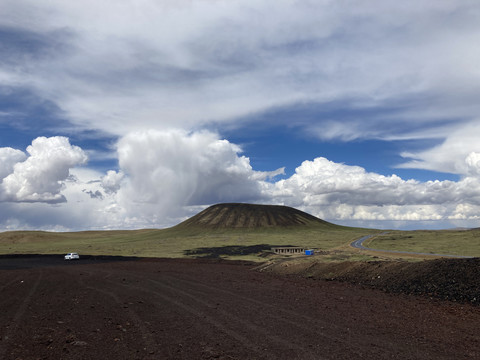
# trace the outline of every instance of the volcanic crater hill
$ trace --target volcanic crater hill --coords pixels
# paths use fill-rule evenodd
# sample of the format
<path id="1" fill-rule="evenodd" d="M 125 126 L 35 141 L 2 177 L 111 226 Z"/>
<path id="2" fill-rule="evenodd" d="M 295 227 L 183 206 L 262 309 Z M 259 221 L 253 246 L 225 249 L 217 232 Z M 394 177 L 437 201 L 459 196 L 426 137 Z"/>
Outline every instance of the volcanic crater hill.
<path id="1" fill-rule="evenodd" d="M 219 229 L 251 229 L 274 228 L 311 227 L 341 227 L 334 224 L 330 223 L 304 212 L 290 207 L 277 205 L 263 205 L 239 203 L 225 203 L 211 206 L 194 216 L 179 224 L 174 228 L 201 228 L 206 230 Z"/>

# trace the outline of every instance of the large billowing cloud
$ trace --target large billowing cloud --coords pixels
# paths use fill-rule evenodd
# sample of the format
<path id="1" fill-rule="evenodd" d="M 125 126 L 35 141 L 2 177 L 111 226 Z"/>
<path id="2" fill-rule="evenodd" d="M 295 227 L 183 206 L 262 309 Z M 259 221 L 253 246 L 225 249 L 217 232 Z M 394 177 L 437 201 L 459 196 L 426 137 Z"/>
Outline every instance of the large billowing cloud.
<path id="1" fill-rule="evenodd" d="M 0 149 L 0 154 L 8 155 L 3 169 L 4 174 L 2 182 L 0 184 L 0 199 L 4 201 L 23 202 L 48 202 L 55 203 L 65 201 L 65 199 L 61 192 L 69 175 L 69 170 L 74 167 L 85 163 L 87 158 L 83 150 L 76 146 L 72 146 L 67 138 L 63 137 L 50 137 L 52 138 L 39 137 L 33 141 L 27 149 L 29 155 L 25 160 L 25 155 L 21 152 L 10 149 Z M 10 170 L 12 172 L 5 176 Z"/>
<path id="2" fill-rule="evenodd" d="M 131 204 L 139 204 L 135 208 L 146 216 L 158 217 L 176 214 L 185 206 L 205 205 L 222 202 L 260 201 L 261 195 L 262 181 L 271 175 L 282 173 L 282 169 L 269 173 L 253 171 L 248 158 L 240 155 L 241 149 L 236 145 L 218 138 L 216 134 L 208 132 L 187 133 L 179 130 L 169 131 L 148 131 L 132 133 L 122 138 L 118 144 L 119 164 L 128 179 L 119 191 L 120 203 L 127 207 Z"/>

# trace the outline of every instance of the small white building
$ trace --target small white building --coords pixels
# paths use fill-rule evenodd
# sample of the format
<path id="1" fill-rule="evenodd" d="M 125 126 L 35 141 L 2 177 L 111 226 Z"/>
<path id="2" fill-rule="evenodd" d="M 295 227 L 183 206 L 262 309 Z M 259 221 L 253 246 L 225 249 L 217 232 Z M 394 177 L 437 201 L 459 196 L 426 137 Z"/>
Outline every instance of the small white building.
<path id="1" fill-rule="evenodd" d="M 276 254 L 304 254 L 306 249 L 305 247 L 272 247 L 271 250 Z"/>

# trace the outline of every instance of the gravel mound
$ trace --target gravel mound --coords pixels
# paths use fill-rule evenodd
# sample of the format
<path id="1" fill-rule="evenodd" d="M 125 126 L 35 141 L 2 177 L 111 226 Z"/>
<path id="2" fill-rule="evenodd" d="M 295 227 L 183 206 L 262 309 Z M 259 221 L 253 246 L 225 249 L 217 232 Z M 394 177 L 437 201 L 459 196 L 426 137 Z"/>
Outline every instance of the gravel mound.
<path id="1" fill-rule="evenodd" d="M 480 257 L 470 259 L 440 259 L 417 262 L 385 261 L 358 262 L 324 263 L 317 262 L 296 264 L 287 262 L 274 265 L 265 270 L 278 273 L 291 274 L 298 274 L 311 278 L 349 282 L 383 290 L 388 292 L 418 295 L 458 302 L 480 305 Z"/>

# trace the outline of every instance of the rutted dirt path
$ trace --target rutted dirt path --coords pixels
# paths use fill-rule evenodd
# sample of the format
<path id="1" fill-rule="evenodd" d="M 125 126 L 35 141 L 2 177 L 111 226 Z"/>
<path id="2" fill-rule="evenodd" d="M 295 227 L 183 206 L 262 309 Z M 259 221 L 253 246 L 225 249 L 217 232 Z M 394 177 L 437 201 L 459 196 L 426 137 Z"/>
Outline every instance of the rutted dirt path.
<path id="1" fill-rule="evenodd" d="M 429 359 L 480 358 L 479 307 L 385 293 L 349 284 L 254 272 L 247 264 L 185 260 L 153 260 L 148 260 L 33 268 L 12 270 L 0 270 L 0 358 L 7 359 L 243 359 L 349 359 L 354 358 L 377 359 Z"/>

